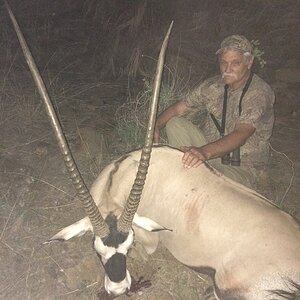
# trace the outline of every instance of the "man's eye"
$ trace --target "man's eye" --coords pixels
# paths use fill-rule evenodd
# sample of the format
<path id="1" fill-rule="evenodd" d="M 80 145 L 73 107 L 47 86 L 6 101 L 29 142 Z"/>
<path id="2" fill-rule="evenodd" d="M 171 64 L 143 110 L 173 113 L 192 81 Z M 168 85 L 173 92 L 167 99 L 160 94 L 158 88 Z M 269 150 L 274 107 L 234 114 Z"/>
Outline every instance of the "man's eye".
<path id="1" fill-rule="evenodd" d="M 240 66 L 241 63 L 239 62 L 233 62 L 232 65 L 235 66 Z"/>

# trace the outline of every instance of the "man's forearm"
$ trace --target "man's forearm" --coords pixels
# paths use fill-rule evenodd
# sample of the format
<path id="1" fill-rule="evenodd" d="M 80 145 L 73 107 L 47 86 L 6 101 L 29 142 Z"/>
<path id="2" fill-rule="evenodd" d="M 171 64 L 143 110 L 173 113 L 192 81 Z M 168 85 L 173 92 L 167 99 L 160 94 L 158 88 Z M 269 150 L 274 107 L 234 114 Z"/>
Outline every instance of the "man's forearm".
<path id="1" fill-rule="evenodd" d="M 243 125 L 238 129 L 220 139 L 216 141 L 203 146 L 199 148 L 199 150 L 207 160 L 224 156 L 225 154 L 229 153 L 243 145 L 249 137 L 253 134 L 255 130 L 256 129 L 251 126 L 247 125 Z"/>
<path id="2" fill-rule="evenodd" d="M 169 107 L 161 113 L 157 119 L 156 123 L 156 127 L 159 129 L 163 128 L 166 124 L 172 117 L 179 116 L 183 115 L 185 112 L 189 110 L 185 104 L 183 100 L 182 100 L 178 102 L 177 102 Z"/>
<path id="3" fill-rule="evenodd" d="M 214 142 L 208 144 L 201 147 L 183 147 L 184 154 L 182 160 L 185 167 L 189 168 L 193 167 L 197 167 L 204 162 L 211 159 L 221 157 L 230 152 L 243 145 L 250 136 L 254 133 L 255 129 L 252 125 L 246 124 L 241 124 L 233 132 L 218 140 Z"/>

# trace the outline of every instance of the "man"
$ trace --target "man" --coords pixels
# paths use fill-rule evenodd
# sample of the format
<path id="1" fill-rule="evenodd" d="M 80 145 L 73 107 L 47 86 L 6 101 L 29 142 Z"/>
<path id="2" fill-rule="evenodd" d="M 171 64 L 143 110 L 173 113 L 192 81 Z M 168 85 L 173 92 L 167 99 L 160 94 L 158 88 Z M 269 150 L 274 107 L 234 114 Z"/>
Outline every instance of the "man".
<path id="1" fill-rule="evenodd" d="M 254 59 L 252 45 L 244 36 L 234 35 L 224 38 L 220 48 L 217 52 L 221 74 L 205 81 L 196 88 L 190 95 L 167 108 L 157 119 L 154 138 L 155 142 L 159 142 L 160 129 L 166 126 L 166 132 L 170 145 L 182 149 L 184 153 L 182 161 L 186 168 L 197 167 L 205 161 L 209 161 L 218 170 L 227 176 L 249 187 L 253 187 L 259 174 L 264 168 L 267 162 L 269 153 L 269 139 L 271 135 L 274 121 L 274 113 L 273 109 L 274 99 L 274 93 L 268 84 L 251 71 Z M 204 111 L 208 112 L 204 126 L 200 129 L 187 118 L 188 114 L 195 111 Z M 235 166 L 233 160 L 239 156 L 240 149 L 240 166 Z M 231 158 L 227 157 L 231 152 Z"/>

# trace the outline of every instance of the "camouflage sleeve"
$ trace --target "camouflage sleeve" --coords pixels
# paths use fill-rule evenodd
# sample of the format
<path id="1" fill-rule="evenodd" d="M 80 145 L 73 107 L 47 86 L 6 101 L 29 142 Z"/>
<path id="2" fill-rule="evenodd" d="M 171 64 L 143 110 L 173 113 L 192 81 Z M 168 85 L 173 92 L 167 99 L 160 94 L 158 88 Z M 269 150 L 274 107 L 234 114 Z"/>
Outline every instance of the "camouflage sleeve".
<path id="1" fill-rule="evenodd" d="M 218 93 L 219 87 L 218 89 L 217 83 L 219 79 L 220 76 L 216 76 L 206 80 L 203 82 L 198 86 L 186 97 L 185 102 L 186 106 L 191 109 L 200 111 L 201 110 L 205 110 L 207 103 L 211 100 L 208 100 L 215 97 L 216 98 Z"/>
<path id="2" fill-rule="evenodd" d="M 273 101 L 273 95 L 267 93 L 254 91 L 251 93 L 242 100 L 242 112 L 240 117 L 239 118 L 237 123 L 250 124 L 252 124 L 256 129 L 260 123 L 263 122 L 264 117 L 266 113 L 269 109 L 272 109 Z"/>
<path id="3" fill-rule="evenodd" d="M 188 94 L 184 101 L 187 107 L 193 110 L 200 110 L 205 106 L 204 103 L 204 98 L 202 94 L 203 86 L 206 83 L 204 82 L 194 89 L 192 92 Z"/>

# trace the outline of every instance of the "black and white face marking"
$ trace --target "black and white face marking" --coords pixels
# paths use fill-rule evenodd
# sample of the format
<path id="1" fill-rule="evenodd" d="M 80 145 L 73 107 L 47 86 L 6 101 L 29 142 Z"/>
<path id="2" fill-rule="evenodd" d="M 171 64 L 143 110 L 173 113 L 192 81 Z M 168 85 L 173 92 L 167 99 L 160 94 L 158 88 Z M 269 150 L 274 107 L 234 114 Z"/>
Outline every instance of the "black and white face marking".
<path id="1" fill-rule="evenodd" d="M 126 255 L 134 240 L 134 232 L 131 230 L 126 234 L 118 232 L 116 228 L 116 218 L 110 214 L 106 219 L 110 218 L 108 222 L 110 228 L 110 232 L 109 236 L 102 240 L 99 236 L 95 236 L 94 243 L 94 247 L 97 253 L 100 257 L 104 267 L 105 271 L 105 280 L 104 285 L 105 289 L 109 294 L 120 295 L 124 293 L 130 289 L 131 283 L 131 278 L 129 273 L 126 267 Z"/>

